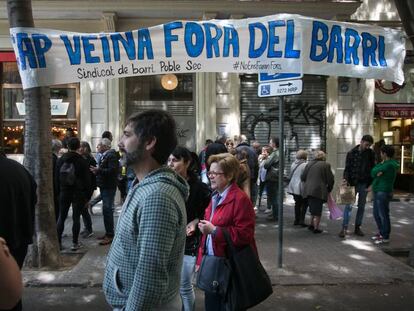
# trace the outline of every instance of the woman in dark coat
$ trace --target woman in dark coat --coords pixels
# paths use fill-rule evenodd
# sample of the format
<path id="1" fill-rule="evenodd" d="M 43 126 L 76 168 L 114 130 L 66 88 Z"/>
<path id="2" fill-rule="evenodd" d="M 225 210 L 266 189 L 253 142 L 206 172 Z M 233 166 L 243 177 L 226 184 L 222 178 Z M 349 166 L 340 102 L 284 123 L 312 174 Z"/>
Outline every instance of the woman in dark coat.
<path id="1" fill-rule="evenodd" d="M 90 213 L 91 212 L 88 208 L 89 204 L 88 203 L 90 200 L 96 187 L 96 175 L 89 171 L 90 177 L 91 185 L 87 193 L 87 203 L 81 214 L 85 228 L 80 234 L 83 238 L 87 238 L 93 236 L 92 221 Z M 84 159 L 88 162 L 88 167 L 92 166 L 96 167 L 97 163 L 91 153 L 91 149 L 89 143 L 85 141 L 81 141 L 80 153 Z"/>
<path id="2" fill-rule="evenodd" d="M 198 177 L 198 160 L 190 152 L 187 148 L 177 146 L 168 159 L 168 165 L 181 176 L 186 179 L 190 187 L 190 191 L 188 199 L 186 203 L 187 222 L 186 233 L 187 235 L 181 276 L 180 293 L 184 311 L 195 311 L 195 293 L 192 285 L 192 281 L 195 269 L 196 258 L 201 237 L 201 233 L 197 227 L 199 220 L 203 218 L 204 212 L 210 201 L 211 194 L 207 185 L 201 182 Z"/>
<path id="3" fill-rule="evenodd" d="M 308 198 L 308 203 L 311 215 L 311 220 L 309 228 L 311 230 L 315 233 L 322 233 L 323 231 L 319 227 L 322 211 L 323 202 L 327 202 L 328 194 L 332 191 L 334 183 L 334 176 L 331 170 L 330 164 L 326 162 L 326 154 L 322 151 L 315 151 L 315 159 L 307 164 L 301 176 L 302 183 L 304 181 L 304 198 Z"/>

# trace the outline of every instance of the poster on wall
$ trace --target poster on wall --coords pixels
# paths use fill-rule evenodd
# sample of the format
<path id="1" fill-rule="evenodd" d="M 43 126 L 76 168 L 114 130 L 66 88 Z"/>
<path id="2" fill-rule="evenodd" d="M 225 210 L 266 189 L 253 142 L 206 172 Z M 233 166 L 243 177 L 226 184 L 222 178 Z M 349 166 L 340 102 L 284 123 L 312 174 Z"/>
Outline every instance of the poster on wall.
<path id="1" fill-rule="evenodd" d="M 402 31 L 382 27 L 324 20 L 290 14 L 279 14 L 265 17 L 234 20 L 186 21 L 175 21 L 152 27 L 122 32 L 106 33 L 77 33 L 37 28 L 11 28 L 11 37 L 24 89 L 43 86 L 90 80 L 173 73 L 220 72 L 247 73 L 297 73 L 383 79 L 400 84 L 404 81 L 402 67 L 405 54 L 405 40 Z"/>

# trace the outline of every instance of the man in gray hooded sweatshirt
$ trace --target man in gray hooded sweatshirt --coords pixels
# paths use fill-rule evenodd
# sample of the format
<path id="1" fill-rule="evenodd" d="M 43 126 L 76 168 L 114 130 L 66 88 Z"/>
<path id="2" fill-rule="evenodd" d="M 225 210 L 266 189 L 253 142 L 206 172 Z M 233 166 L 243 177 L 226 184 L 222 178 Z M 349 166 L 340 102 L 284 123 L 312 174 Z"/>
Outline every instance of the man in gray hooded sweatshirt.
<path id="1" fill-rule="evenodd" d="M 114 310 L 130 311 L 161 310 L 181 310 L 181 302 L 178 295 L 183 254 L 186 236 L 186 216 L 185 203 L 189 192 L 187 183 L 169 168 L 164 165 L 177 144 L 176 127 L 174 120 L 167 112 L 159 110 L 151 110 L 132 116 L 128 120 L 119 144 L 120 150 L 125 154 L 127 164 L 133 167 L 136 175 L 136 179 L 124 203 L 113 242 L 108 256 L 103 288 L 107 300 Z"/>

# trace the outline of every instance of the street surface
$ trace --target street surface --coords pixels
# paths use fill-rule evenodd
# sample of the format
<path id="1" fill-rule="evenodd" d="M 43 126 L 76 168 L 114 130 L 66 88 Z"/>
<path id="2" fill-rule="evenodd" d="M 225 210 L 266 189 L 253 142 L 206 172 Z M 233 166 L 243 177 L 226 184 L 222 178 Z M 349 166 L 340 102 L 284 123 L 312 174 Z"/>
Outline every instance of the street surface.
<path id="1" fill-rule="evenodd" d="M 410 283 L 403 284 L 363 285 L 321 286 L 275 286 L 273 295 L 263 303 L 251 310 L 271 311 L 275 310 L 280 311 L 290 310 L 295 311 L 332 311 L 363 311 L 367 310 L 384 311 L 412 311 L 414 304 L 414 286 Z M 26 310 L 31 311 L 107 311 L 111 310 L 106 303 L 101 288 L 38 288 L 30 287 L 25 289 L 24 305 Z M 204 310 L 202 293 L 197 291 L 196 311 Z"/>
<path id="2" fill-rule="evenodd" d="M 324 232 L 317 235 L 304 228 L 293 226 L 293 204 L 288 195 L 284 209 L 284 224 L 283 269 L 278 269 L 278 224 L 265 219 L 267 215 L 261 212 L 257 216 L 256 239 L 261 261 L 268 272 L 274 286 L 274 294 L 264 302 L 251 310 L 291 310 L 295 311 L 314 310 L 341 311 L 339 310 L 414 311 L 414 269 L 407 265 L 407 258 L 396 258 L 387 254 L 382 250 L 405 252 L 410 249 L 414 234 L 414 205 L 412 201 L 399 201 L 391 203 L 391 215 L 392 231 L 390 244 L 379 247 L 373 244 L 370 238 L 376 231 L 372 213 L 372 203 L 367 204 L 362 230 L 367 234 L 363 237 L 358 237 L 351 233 L 346 239 L 340 239 L 337 235 L 341 226 L 341 220 L 330 220 L 325 208 L 321 226 Z M 68 250 L 71 240 L 71 219 L 67 221 L 63 243 L 66 248 L 64 252 L 67 259 L 83 255 L 77 265 L 58 271 L 38 271 L 26 268 L 23 273 L 26 286 L 23 297 L 24 309 L 30 311 L 66 310 L 71 311 L 103 311 L 110 310 L 106 302 L 101 288 L 108 246 L 99 246 L 95 238 L 103 233 L 102 217 L 99 205 L 94 208 L 95 214 L 93 218 L 95 237 L 81 240 L 84 244 L 84 248 L 75 253 Z M 203 310 L 203 293 L 197 290 L 197 300 L 196 311 Z M 351 225 L 355 216 L 354 209 Z"/>

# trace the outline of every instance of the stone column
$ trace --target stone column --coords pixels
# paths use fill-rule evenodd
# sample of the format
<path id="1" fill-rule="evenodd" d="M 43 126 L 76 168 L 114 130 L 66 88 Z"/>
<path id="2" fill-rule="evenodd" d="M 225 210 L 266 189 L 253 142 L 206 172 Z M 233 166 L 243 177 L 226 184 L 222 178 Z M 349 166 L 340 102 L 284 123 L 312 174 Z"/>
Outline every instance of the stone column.
<path id="1" fill-rule="evenodd" d="M 196 73 L 195 93 L 196 109 L 196 148 L 198 152 L 204 147 L 205 140 L 209 138 L 214 140 L 217 134 L 216 123 L 217 123 L 216 116 L 216 73 Z M 218 14 L 215 12 L 205 12 L 203 16 L 203 20 L 207 20 L 215 18 Z"/>
<path id="2" fill-rule="evenodd" d="M 336 187 L 340 184 L 345 166 L 346 153 L 359 143 L 363 135 L 368 134 L 373 135 L 374 108 L 374 97 L 375 85 L 374 80 L 370 79 L 341 78 L 329 77 L 328 82 L 327 126 L 327 143 L 328 161 L 330 162 L 335 173 Z"/>
<path id="3" fill-rule="evenodd" d="M 339 102 L 338 95 L 338 77 L 330 76 L 327 80 L 327 96 L 326 119 L 326 142 L 327 162 L 331 164 L 331 167 L 335 176 L 335 186 L 339 185 L 340 181 L 342 178 L 342 170 L 338 170 L 338 138 L 341 126 L 337 123 L 338 119 Z"/>
<path id="4" fill-rule="evenodd" d="M 93 153 L 95 151 L 95 147 L 100 138 L 103 131 L 109 130 L 113 133 L 114 139 L 113 145 L 115 146 L 119 140 L 120 126 L 120 120 L 123 120 L 124 116 L 120 116 L 119 83 L 119 79 L 112 79 L 108 80 L 85 81 L 80 83 L 80 93 L 81 109 L 80 126 L 83 140 L 90 142 Z M 107 12 L 102 14 L 102 30 L 105 32 L 114 32 L 116 29 L 116 23 L 117 17 L 115 13 Z"/>
<path id="5" fill-rule="evenodd" d="M 196 102 L 196 145 L 197 151 L 200 151 L 204 145 L 205 140 L 209 138 L 214 140 L 217 134 L 216 125 L 216 73 L 196 73 L 196 86 L 195 90 Z"/>

